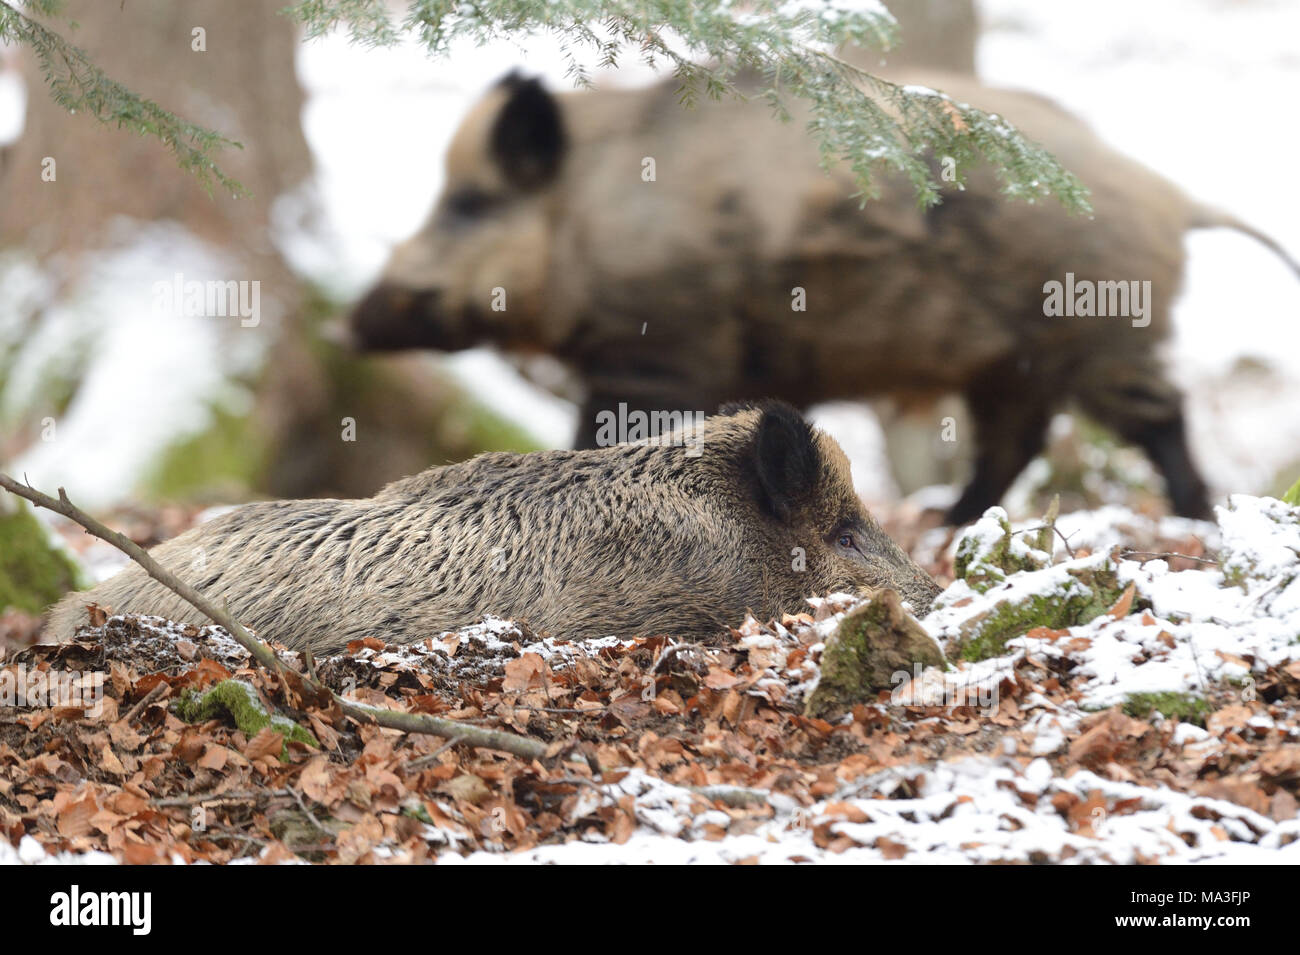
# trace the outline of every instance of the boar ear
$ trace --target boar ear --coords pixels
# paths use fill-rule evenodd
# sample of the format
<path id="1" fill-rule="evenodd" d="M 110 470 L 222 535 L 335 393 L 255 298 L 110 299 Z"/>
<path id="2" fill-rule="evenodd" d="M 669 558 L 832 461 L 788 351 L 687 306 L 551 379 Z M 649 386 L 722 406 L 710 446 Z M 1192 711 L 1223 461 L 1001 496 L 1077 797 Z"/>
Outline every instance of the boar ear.
<path id="1" fill-rule="evenodd" d="M 536 190 L 551 180 L 559 169 L 566 143 L 566 137 L 559 107 L 554 97 L 545 90 L 537 79 L 525 79 L 513 71 L 499 83 L 509 93 L 493 124 L 489 142 L 492 157 L 510 184 L 522 190 Z"/>
<path id="2" fill-rule="evenodd" d="M 719 416 L 726 417 L 733 416 L 741 412 L 757 407 L 756 403 L 751 401 L 734 401 L 721 404 L 716 413 Z"/>
<path id="3" fill-rule="evenodd" d="M 797 507 L 811 498 L 820 474 L 821 461 L 812 428 L 797 411 L 785 404 L 773 404 L 765 408 L 758 424 L 754 444 L 754 464 L 764 505 L 778 520 L 789 521 Z"/>

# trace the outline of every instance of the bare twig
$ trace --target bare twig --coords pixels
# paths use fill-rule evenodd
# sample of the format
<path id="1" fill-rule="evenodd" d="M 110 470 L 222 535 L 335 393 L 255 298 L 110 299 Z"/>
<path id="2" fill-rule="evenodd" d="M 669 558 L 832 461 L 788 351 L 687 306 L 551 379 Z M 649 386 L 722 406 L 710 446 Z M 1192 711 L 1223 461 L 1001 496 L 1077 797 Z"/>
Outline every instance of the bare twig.
<path id="1" fill-rule="evenodd" d="M 1268 586 L 1256 593 L 1253 598 L 1247 602 L 1246 607 L 1251 609 L 1257 604 L 1261 602 L 1263 598 L 1287 581 L 1287 574 L 1279 574 L 1279 575 L 1270 582 Z"/>
<path id="2" fill-rule="evenodd" d="M 267 840 L 224 827 L 210 827 L 202 833 L 209 839 L 237 839 L 264 848 L 269 844 Z"/>
<path id="3" fill-rule="evenodd" d="M 295 789 L 290 788 L 289 791 L 306 817 L 317 830 L 323 833 L 332 840 L 336 834 L 325 827 L 319 821 L 307 806 L 301 794 Z"/>
<path id="4" fill-rule="evenodd" d="M 235 791 L 215 794 L 211 793 L 196 794 L 152 800 L 152 805 L 162 808 L 169 807 L 181 807 L 207 803 L 257 801 L 269 798 L 291 795 L 289 789 L 272 790 L 255 790 Z"/>
<path id="5" fill-rule="evenodd" d="M 592 779 L 585 777 L 572 775 L 552 778 L 546 782 L 552 783 L 567 784 L 587 787 L 612 801 L 616 801 L 615 797 L 609 792 L 609 785 L 596 782 Z"/>
<path id="6" fill-rule="evenodd" d="M 409 760 L 401 766 L 401 772 L 406 773 L 417 773 L 437 763 L 439 757 L 448 750 L 464 741 L 459 735 L 449 739 L 434 752 Z"/>
<path id="7" fill-rule="evenodd" d="M 514 710 L 524 710 L 529 712 L 566 715 L 603 715 L 609 707 L 602 705 L 580 709 L 576 708 L 542 707 L 515 703 L 513 704 L 501 704 L 504 708 Z"/>
<path id="8" fill-rule="evenodd" d="M 0 486 L 40 507 L 59 513 L 83 527 L 90 533 L 123 551 L 145 570 L 149 575 L 214 621 L 226 628 L 237 641 L 265 668 L 277 674 L 282 673 L 282 665 L 270 648 L 254 637 L 243 626 L 197 591 L 153 560 L 144 549 L 121 533 L 110 529 L 71 503 L 61 486 L 57 500 L 4 474 L 0 474 Z"/>
<path id="9" fill-rule="evenodd" d="M 1218 566 L 1221 561 L 1177 553 L 1163 553 L 1128 550 L 1119 554 L 1120 558 L 1138 557 L 1146 559 L 1168 559 L 1177 558 L 1212 565 Z"/>
<path id="10" fill-rule="evenodd" d="M 140 700 L 128 712 L 124 718 L 128 724 L 133 723 L 143 710 L 166 694 L 170 688 L 168 684 L 160 681 Z"/>
<path id="11" fill-rule="evenodd" d="M 1049 524 L 1043 524 L 1036 527 L 1025 528 L 1013 533 L 1020 534 L 1025 534 L 1032 533 L 1044 530 L 1051 530 L 1061 539 L 1063 547 L 1070 559 L 1075 559 L 1075 553 L 1066 535 L 1053 523 Z"/>
<path id="12" fill-rule="evenodd" d="M 227 612 L 160 565 L 141 547 L 119 532 L 113 531 L 71 503 L 62 487 L 57 500 L 0 472 L 0 486 L 40 507 L 59 513 L 78 524 L 90 533 L 123 551 L 145 570 L 147 574 L 228 631 L 263 667 L 285 679 L 285 669 L 271 648 L 255 637 Z M 529 759 L 545 758 L 549 747 L 542 742 L 505 731 L 467 725 L 452 720 L 415 713 L 396 711 L 348 701 L 321 684 L 309 674 L 294 673 L 314 691 L 331 697 L 349 717 L 361 722 L 399 730 L 460 739 L 471 746 L 498 750 Z"/>
<path id="13" fill-rule="evenodd" d="M 549 748 L 543 743 L 505 731 L 475 726 L 447 719 L 415 713 L 398 711 L 347 701 L 335 694 L 334 698 L 338 701 L 345 714 L 360 722 L 403 731 L 424 733 L 449 739 L 456 738 L 472 746 L 497 750 L 528 758 L 544 758 Z"/>

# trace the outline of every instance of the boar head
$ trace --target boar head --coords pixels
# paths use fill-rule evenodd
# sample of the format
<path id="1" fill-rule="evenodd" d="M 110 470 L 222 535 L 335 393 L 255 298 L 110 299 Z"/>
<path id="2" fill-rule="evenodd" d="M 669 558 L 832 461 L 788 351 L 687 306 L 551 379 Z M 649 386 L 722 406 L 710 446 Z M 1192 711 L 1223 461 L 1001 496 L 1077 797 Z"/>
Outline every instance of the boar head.
<path id="1" fill-rule="evenodd" d="M 558 101 L 533 80 L 512 73 L 499 82 L 463 121 L 448 147 L 445 186 L 422 230 L 394 250 L 377 284 L 354 309 L 350 321 L 351 342 L 362 351 L 419 348 L 455 351 L 486 341 L 521 351 L 550 345 L 542 319 L 542 306 L 549 265 L 550 214 L 558 200 L 555 187 L 568 142 Z"/>

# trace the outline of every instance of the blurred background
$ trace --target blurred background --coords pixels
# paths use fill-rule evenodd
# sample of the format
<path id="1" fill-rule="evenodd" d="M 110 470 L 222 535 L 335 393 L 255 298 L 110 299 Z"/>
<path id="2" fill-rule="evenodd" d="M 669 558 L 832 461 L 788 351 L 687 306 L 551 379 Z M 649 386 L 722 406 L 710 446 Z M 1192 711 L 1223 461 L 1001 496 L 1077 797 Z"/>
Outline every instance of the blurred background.
<path id="1" fill-rule="evenodd" d="M 26 54 L 0 46 L 0 464 L 46 491 L 62 485 L 82 507 L 98 509 L 145 544 L 176 534 L 210 507 L 266 496 L 365 495 L 397 477 L 485 450 L 567 447 L 576 424 L 572 383 L 555 363 L 511 361 L 484 348 L 448 355 L 353 356 L 334 342 L 331 329 L 376 277 L 392 246 L 420 227 L 442 183 L 442 153 L 466 109 L 505 72 L 517 65 L 557 90 L 570 86 L 557 45 L 546 40 L 460 49 L 446 62 L 431 62 L 414 41 L 392 50 L 359 49 L 340 34 L 304 45 L 275 0 L 138 2 L 69 4 L 80 29 L 71 37 L 110 75 L 175 112 L 246 144 L 223 158 L 224 169 L 251 190 L 252 198 L 208 197 L 156 141 L 67 114 L 53 103 Z M 1096 0 L 1086 3 L 978 0 L 978 30 L 956 0 L 895 0 L 904 45 L 880 67 L 929 58 L 970 68 L 988 83 L 1041 92 L 1088 121 L 1107 143 L 1165 175 L 1197 199 L 1233 212 L 1300 255 L 1294 166 L 1300 143 L 1293 115 L 1300 84 L 1300 8 L 1291 0 Z M 1300 283 L 1273 254 L 1244 236 L 1214 229 L 1188 235 L 1189 264 L 1168 355 L 1174 379 L 1186 390 L 1193 452 L 1216 493 L 1281 493 L 1300 473 Z M 1067 414 L 1052 423 L 1052 452 L 1024 473 L 1006 502 L 1013 512 L 1030 513 L 1058 490 L 1070 507 L 1122 506 L 1159 514 L 1159 482 L 1143 457 Z M 955 476 L 907 438 L 895 412 L 861 403 L 818 407 L 813 414 L 850 452 L 860 493 L 883 515 L 900 521 L 952 499 Z M 260 318 L 251 328 L 234 318 L 159 317 L 154 286 L 179 274 L 187 280 L 246 278 L 260 281 Z M 643 85 L 659 78 L 631 58 L 617 71 L 593 69 L 597 85 Z M 116 563 L 67 530 L 63 534 L 97 577 Z M 31 617 L 41 601 L 0 586 L 0 603 Z M 205 26 L 208 53 L 193 52 L 188 39 L 193 25 Z M 339 440 L 344 417 L 357 420 L 357 442 Z M 55 182 L 38 175 L 46 156 L 58 162 Z M 886 426 L 900 429 L 889 460 Z"/>

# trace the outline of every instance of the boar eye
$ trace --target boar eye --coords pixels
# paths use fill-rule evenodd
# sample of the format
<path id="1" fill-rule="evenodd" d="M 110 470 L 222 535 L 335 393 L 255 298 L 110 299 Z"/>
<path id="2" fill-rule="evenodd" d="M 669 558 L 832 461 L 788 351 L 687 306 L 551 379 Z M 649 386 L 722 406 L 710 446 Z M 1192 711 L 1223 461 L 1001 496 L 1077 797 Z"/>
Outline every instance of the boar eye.
<path id="1" fill-rule="evenodd" d="M 495 198 L 486 191 L 475 188 L 464 188 L 449 195 L 446 200 L 446 211 L 451 215 L 458 218 L 471 218 L 481 215 L 490 209 L 495 202 Z"/>
<path id="2" fill-rule="evenodd" d="M 853 549 L 855 546 L 855 542 L 853 536 L 847 533 L 843 533 L 839 535 L 837 542 L 839 546 L 845 549 Z"/>

